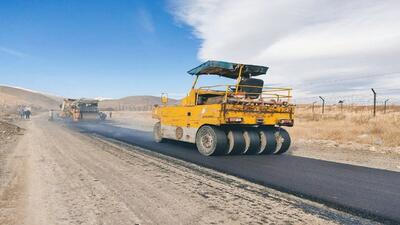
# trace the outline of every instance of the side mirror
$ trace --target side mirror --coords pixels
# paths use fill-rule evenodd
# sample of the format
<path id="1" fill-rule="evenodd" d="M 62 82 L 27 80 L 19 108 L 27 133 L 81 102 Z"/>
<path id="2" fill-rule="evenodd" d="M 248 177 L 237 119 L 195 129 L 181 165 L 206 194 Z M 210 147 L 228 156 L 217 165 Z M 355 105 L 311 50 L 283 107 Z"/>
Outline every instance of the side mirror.
<path id="1" fill-rule="evenodd" d="M 162 105 L 163 103 L 165 106 L 168 102 L 168 94 L 164 93 L 162 93 L 161 98 Z"/>

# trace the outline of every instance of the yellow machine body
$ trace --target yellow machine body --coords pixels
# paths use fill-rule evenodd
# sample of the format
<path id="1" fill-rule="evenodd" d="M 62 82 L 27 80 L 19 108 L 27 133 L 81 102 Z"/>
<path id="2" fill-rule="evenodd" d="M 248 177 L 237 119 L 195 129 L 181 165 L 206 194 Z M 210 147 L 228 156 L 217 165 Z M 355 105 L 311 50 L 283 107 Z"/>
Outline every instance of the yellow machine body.
<path id="1" fill-rule="evenodd" d="M 181 100 L 181 104 L 172 106 L 163 105 L 154 108 L 153 113 L 153 118 L 160 120 L 162 136 L 165 138 L 194 143 L 197 131 L 203 125 L 238 127 L 255 126 L 292 126 L 294 121 L 294 105 L 289 104 L 291 89 L 287 88 L 273 88 L 263 87 L 265 95 L 269 97 L 274 96 L 273 98 L 253 101 L 248 101 L 241 99 L 243 95 L 242 93 L 229 92 L 229 88 L 236 85 L 219 85 L 214 87 L 226 86 L 228 91 L 217 91 L 209 90 L 210 87 L 193 88 L 185 98 Z M 222 102 L 213 104 L 199 104 L 198 101 L 199 96 L 210 95 L 221 96 Z M 278 94 L 284 92 L 286 94 Z"/>

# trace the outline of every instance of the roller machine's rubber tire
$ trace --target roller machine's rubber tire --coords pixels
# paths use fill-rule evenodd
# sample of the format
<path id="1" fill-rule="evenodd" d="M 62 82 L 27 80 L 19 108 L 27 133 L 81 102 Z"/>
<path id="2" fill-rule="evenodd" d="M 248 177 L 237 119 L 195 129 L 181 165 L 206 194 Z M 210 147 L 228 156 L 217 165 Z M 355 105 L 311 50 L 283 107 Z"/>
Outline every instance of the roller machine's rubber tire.
<path id="1" fill-rule="evenodd" d="M 155 142 L 160 143 L 164 141 L 164 137 L 163 139 L 161 131 L 161 126 L 160 122 L 158 122 L 154 125 L 153 130 L 153 135 Z"/>
<path id="2" fill-rule="evenodd" d="M 245 146 L 245 154 L 258 154 L 260 147 L 260 137 L 258 133 L 255 129 L 246 129 L 243 133 L 246 145 Z"/>
<path id="3" fill-rule="evenodd" d="M 244 153 L 246 145 L 243 134 L 243 131 L 234 129 L 228 129 L 227 132 L 228 145 L 226 154 L 233 155 L 239 155 Z"/>
<path id="4" fill-rule="evenodd" d="M 227 137 L 225 133 L 222 129 L 218 127 L 205 125 L 200 128 L 197 132 L 196 137 L 196 144 L 198 151 L 202 154 L 206 156 L 218 155 L 222 155 L 225 154 L 228 143 Z"/>
<path id="5" fill-rule="evenodd" d="M 282 154 L 289 150 L 291 143 L 291 139 L 289 134 L 285 129 L 281 128 L 277 128 L 277 130 L 276 135 L 277 139 L 280 139 L 280 148 L 278 149 L 277 147 L 277 151 L 274 153 L 278 155 L 281 154 Z"/>
<path id="6" fill-rule="evenodd" d="M 274 154 L 275 150 L 276 152 L 277 145 L 276 138 L 274 133 L 274 129 L 276 128 L 260 128 L 259 132 L 260 136 L 260 141 L 261 145 L 260 148 L 261 154 Z"/>

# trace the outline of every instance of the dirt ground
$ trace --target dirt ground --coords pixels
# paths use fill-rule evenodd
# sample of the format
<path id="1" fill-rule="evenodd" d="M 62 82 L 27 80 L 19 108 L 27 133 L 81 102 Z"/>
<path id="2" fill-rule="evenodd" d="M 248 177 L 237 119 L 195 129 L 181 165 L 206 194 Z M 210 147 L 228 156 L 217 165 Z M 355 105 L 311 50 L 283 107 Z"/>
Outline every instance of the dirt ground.
<path id="1" fill-rule="evenodd" d="M 305 121 L 295 124 L 295 127 L 289 129 L 289 131 L 292 135 L 293 142 L 289 154 L 298 156 L 318 159 L 349 164 L 396 171 L 400 171 L 400 147 L 395 148 L 377 145 L 365 144 L 353 142 L 344 142 L 328 140 L 309 139 L 307 135 L 314 132 L 321 132 L 310 127 L 306 128 Z M 111 120 L 118 124 L 118 126 L 125 127 L 129 127 L 146 131 L 152 131 L 152 127 L 156 121 L 151 116 L 151 112 L 117 111 L 113 112 Z M 328 130 L 330 128 L 324 128 Z"/>
<path id="2" fill-rule="evenodd" d="M 8 122 L 4 121 L 0 121 L 0 145 L 2 145 L 7 144 L 11 142 L 15 142 L 17 138 L 16 135 L 21 135 L 23 131 L 20 127 Z"/>
<path id="3" fill-rule="evenodd" d="M 14 141 L 0 147 L 0 172 L 0 224 L 27 224 L 32 225 L 57 224 L 237 224 L 371 224 L 372 222 L 331 209 L 319 204 L 313 203 L 235 178 L 174 159 L 121 144 L 75 132 L 56 122 L 50 122 L 44 117 L 35 117 L 30 121 L 21 121 L 19 125 L 25 129 L 24 134 Z"/>

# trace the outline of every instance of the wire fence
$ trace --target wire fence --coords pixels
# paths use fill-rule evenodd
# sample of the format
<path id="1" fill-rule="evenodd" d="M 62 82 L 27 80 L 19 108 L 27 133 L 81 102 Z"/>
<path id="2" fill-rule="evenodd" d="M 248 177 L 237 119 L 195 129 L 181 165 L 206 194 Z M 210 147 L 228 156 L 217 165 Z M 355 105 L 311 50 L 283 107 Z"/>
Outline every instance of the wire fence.
<path id="1" fill-rule="evenodd" d="M 377 88 L 370 88 L 372 89 L 354 91 L 353 93 L 341 94 L 324 94 L 307 97 L 294 97 L 293 101 L 296 105 L 308 108 L 311 112 L 323 114 L 329 112 L 355 111 L 359 111 L 362 109 L 371 112 L 374 116 L 378 113 L 386 113 L 396 111 L 400 111 L 400 88 L 389 89 Z"/>
<path id="2" fill-rule="evenodd" d="M 316 93 L 318 89 L 320 93 L 314 95 L 310 97 L 295 97 L 293 101 L 297 104 L 314 104 L 318 103 L 322 104 L 322 100 L 320 96 L 324 99 L 326 105 L 332 105 L 339 104 L 349 106 L 349 105 L 368 106 L 376 106 L 375 108 L 386 105 L 400 105 L 400 88 L 396 86 L 396 83 L 400 82 L 400 71 L 391 71 L 393 72 L 364 74 L 356 74 L 337 76 L 339 75 L 332 76 L 332 79 L 326 78 L 322 79 L 314 79 L 306 81 L 302 81 L 299 87 L 303 90 L 312 90 Z M 368 88 L 364 87 L 369 84 L 374 84 L 375 87 Z"/>

